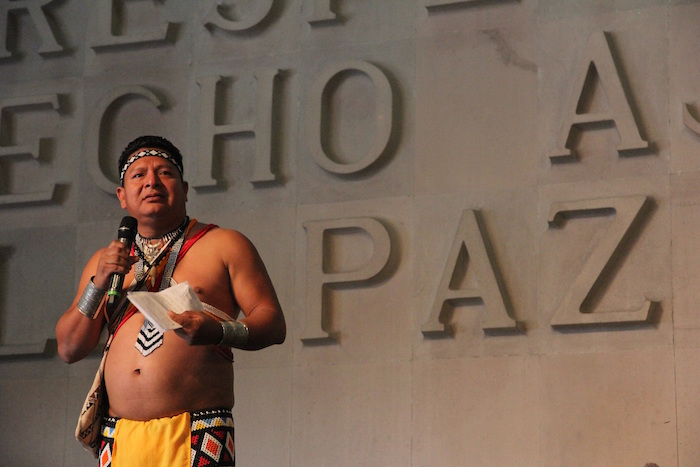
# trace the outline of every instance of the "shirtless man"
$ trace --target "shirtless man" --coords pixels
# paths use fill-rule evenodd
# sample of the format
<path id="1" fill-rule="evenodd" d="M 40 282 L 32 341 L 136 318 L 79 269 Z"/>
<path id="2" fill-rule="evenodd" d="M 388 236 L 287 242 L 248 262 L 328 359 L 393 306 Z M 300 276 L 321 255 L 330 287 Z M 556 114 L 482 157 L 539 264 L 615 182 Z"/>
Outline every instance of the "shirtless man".
<path id="1" fill-rule="evenodd" d="M 122 185 L 116 190 L 120 204 L 138 223 L 133 255 L 122 242 L 115 240 L 95 253 L 84 268 L 74 301 L 56 324 L 59 357 L 69 363 L 81 360 L 95 349 L 107 321 L 104 295 L 114 274 L 123 274 L 125 287 L 144 275 L 149 290 L 162 289 L 161 283 L 173 284 L 187 281 L 201 301 L 223 312 L 224 321 L 208 313 L 189 311 L 171 317 L 184 327 L 159 335 L 132 306 L 127 310 L 108 351 L 104 372 L 109 404 L 109 414 L 102 431 L 106 435 L 100 447 L 100 459 L 112 458 L 113 466 L 128 465 L 190 465 L 190 448 L 197 450 L 194 433 L 169 437 L 162 433 L 177 431 L 180 425 L 192 430 L 196 419 L 202 426 L 217 417 L 214 426 L 222 423 L 230 429 L 231 440 L 228 447 L 233 450 L 233 423 L 229 413 L 233 403 L 233 373 L 231 347 L 253 350 L 284 342 L 286 325 L 275 291 L 260 257 L 251 242 L 239 232 L 200 223 L 187 217 L 186 206 L 188 186 L 182 177 L 182 155 L 170 142 L 162 138 L 147 136 L 136 139 L 127 146 L 119 162 Z M 234 465 L 232 451 L 224 456 L 208 465 Z M 171 282 L 167 279 L 168 259 L 177 254 Z M 154 258 L 160 249 L 168 251 L 159 262 Z M 151 263 L 157 272 L 145 275 Z M 180 241 L 179 253 L 172 246 Z M 142 431 L 149 424 L 149 436 Z"/>

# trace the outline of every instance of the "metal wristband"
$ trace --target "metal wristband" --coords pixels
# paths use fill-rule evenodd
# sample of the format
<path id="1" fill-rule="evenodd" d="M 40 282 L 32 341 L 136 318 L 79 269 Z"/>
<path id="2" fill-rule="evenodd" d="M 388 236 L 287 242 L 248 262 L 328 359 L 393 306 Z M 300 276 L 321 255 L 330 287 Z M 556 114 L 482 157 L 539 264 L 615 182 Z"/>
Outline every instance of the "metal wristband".
<path id="1" fill-rule="evenodd" d="M 223 332 L 222 340 L 216 345 L 238 348 L 243 348 L 248 341 L 249 333 L 249 329 L 245 324 L 239 321 L 220 321 Z"/>
<path id="2" fill-rule="evenodd" d="M 93 283 L 94 275 L 88 283 L 85 288 L 82 295 L 77 304 L 78 311 L 85 316 L 91 319 L 95 319 L 96 315 L 106 291 L 95 286 L 94 281 Z"/>

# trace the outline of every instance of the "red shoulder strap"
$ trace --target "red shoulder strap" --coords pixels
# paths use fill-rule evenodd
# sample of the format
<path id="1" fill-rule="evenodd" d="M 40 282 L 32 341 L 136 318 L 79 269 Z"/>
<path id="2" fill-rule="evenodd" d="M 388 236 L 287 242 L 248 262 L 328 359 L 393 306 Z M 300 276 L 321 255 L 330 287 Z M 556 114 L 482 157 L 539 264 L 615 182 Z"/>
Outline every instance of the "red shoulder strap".
<path id="1" fill-rule="evenodd" d="M 179 262 L 185 255 L 192 245 L 208 232 L 214 228 L 219 227 L 214 224 L 209 224 L 187 240 L 182 246 L 178 255 L 177 261 Z"/>

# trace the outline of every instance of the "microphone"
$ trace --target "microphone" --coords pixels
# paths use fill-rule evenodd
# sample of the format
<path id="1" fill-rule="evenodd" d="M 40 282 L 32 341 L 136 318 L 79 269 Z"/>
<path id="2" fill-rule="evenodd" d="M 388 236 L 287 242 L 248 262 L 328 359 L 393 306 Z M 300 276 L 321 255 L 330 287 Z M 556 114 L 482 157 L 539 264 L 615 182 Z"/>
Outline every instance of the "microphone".
<path id="1" fill-rule="evenodd" d="M 122 220 L 118 232 L 118 240 L 124 244 L 128 250 L 130 250 L 136 234 L 137 225 L 137 221 L 134 217 L 126 216 Z M 109 288 L 107 294 L 108 298 L 107 303 L 108 310 L 113 310 L 114 305 L 121 295 L 124 277 L 124 274 L 116 274 L 116 273 L 111 276 Z"/>

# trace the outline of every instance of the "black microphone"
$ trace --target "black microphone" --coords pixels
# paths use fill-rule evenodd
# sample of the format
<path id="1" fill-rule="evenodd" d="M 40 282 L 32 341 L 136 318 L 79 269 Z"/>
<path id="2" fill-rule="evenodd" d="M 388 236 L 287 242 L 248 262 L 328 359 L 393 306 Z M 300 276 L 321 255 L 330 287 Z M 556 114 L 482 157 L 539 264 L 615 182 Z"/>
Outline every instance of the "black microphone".
<path id="1" fill-rule="evenodd" d="M 137 226 L 137 221 L 134 217 L 126 216 L 122 220 L 118 232 L 118 240 L 124 244 L 128 250 L 130 250 L 136 234 Z M 109 288 L 107 294 L 108 298 L 107 303 L 108 310 L 113 310 L 114 305 L 121 295 L 124 277 L 124 274 L 116 274 L 116 273 L 111 276 Z"/>

